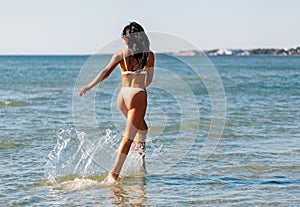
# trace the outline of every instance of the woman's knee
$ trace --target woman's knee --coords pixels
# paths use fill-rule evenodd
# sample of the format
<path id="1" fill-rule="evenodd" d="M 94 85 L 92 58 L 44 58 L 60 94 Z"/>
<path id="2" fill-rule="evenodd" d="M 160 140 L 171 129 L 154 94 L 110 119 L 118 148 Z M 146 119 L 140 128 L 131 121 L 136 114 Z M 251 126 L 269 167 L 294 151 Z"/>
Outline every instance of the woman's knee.
<path id="1" fill-rule="evenodd" d="M 133 140 L 133 139 L 126 137 L 123 138 L 123 143 L 126 144 L 132 144 Z"/>
<path id="2" fill-rule="evenodd" d="M 119 153 L 127 155 L 130 149 L 131 145 L 133 142 L 133 140 L 126 137 L 124 137 L 121 144 L 119 148 Z"/>

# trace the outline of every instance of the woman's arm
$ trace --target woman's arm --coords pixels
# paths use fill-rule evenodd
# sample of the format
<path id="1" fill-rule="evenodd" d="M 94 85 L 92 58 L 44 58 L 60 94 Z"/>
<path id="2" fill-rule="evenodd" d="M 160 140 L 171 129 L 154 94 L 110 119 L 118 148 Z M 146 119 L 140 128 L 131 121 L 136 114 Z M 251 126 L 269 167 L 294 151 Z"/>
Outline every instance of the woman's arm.
<path id="1" fill-rule="evenodd" d="M 98 84 L 106 79 L 116 67 L 119 63 L 119 62 L 122 58 L 122 51 L 117 51 L 112 57 L 108 65 L 96 76 L 94 80 L 92 80 L 89 84 L 84 87 L 83 87 L 79 90 L 78 95 L 81 96 L 83 95 L 89 90 Z"/>
<path id="2" fill-rule="evenodd" d="M 148 62 L 149 60 L 149 64 L 147 68 L 148 68 L 147 71 L 147 76 L 145 82 L 145 87 L 148 87 L 151 83 L 153 78 L 154 70 L 154 64 L 155 58 L 154 60 L 154 55 L 151 51 L 150 56 Z"/>

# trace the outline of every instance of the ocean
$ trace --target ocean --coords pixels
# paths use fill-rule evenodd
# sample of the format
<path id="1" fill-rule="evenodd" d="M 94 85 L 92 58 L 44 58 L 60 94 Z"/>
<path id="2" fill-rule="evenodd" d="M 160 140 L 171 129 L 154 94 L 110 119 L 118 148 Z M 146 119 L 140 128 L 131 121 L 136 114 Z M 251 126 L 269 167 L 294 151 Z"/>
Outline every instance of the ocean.
<path id="1" fill-rule="evenodd" d="M 112 166 L 125 124 L 125 120 L 116 107 L 116 96 L 120 88 L 121 76 L 117 67 L 108 79 L 82 97 L 76 95 L 79 88 L 90 81 L 110 60 L 110 55 L 83 56 L 0 56 L 0 206 L 299 206 L 300 180 L 300 56 L 225 56 L 209 57 L 199 61 L 200 57 L 174 57 L 156 53 L 155 74 L 153 83 L 148 90 L 148 107 L 145 119 L 149 126 L 147 141 L 146 162 L 147 173 L 140 173 L 139 168 L 139 161 L 132 150 L 127 158 L 119 183 L 110 185 L 102 182 Z M 205 69 L 197 72 L 197 66 Z"/>

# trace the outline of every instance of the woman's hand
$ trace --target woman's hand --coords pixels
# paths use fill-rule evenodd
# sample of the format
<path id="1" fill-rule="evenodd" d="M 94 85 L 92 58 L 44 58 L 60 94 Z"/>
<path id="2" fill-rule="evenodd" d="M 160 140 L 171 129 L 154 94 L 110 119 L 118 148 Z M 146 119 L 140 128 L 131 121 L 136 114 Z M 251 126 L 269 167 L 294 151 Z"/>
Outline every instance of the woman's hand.
<path id="1" fill-rule="evenodd" d="M 85 94 L 89 89 L 86 85 L 85 87 L 83 87 L 79 90 L 78 95 L 81 96 Z"/>

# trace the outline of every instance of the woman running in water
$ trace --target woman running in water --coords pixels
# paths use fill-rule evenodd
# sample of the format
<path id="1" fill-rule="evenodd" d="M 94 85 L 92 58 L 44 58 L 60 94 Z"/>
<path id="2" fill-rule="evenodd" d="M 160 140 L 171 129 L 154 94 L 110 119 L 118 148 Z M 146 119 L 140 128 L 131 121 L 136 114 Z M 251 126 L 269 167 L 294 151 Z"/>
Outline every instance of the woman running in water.
<path id="1" fill-rule="evenodd" d="M 144 119 L 147 106 L 147 94 L 146 89 L 152 81 L 154 70 L 154 56 L 153 52 L 149 50 L 150 42 L 142 26 L 135 22 L 131 22 L 129 25 L 125 26 L 122 32 L 122 37 L 124 41 L 124 44 L 128 46 L 127 49 L 116 51 L 108 65 L 98 74 L 94 80 L 90 82 L 87 86 L 83 87 L 79 90 L 79 96 L 83 95 L 89 90 L 106 79 L 119 64 L 122 76 L 122 87 L 117 99 L 117 103 L 119 108 L 126 118 L 126 125 L 124 135 L 119 147 L 117 157 L 113 168 L 108 175 L 108 179 L 111 181 L 116 181 L 120 174 L 123 165 L 133 142 L 135 151 L 142 157 L 144 167 L 145 145 L 145 141 L 148 128 Z"/>

